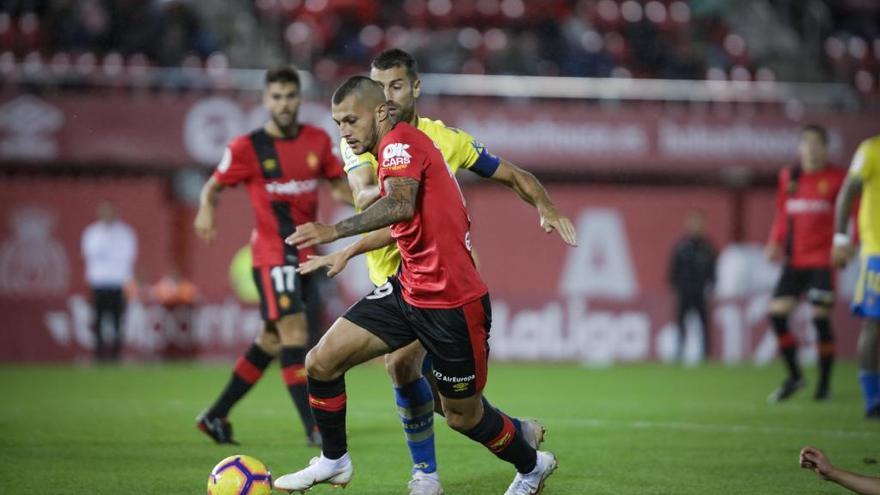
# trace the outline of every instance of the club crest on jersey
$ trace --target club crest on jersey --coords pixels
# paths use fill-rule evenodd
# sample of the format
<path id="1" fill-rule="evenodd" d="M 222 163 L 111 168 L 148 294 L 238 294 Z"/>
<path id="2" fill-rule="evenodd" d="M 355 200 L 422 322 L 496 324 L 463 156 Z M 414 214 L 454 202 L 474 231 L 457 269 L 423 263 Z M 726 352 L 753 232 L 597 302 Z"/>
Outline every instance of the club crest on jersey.
<path id="1" fill-rule="evenodd" d="M 277 167 L 277 163 L 275 159 L 270 158 L 265 160 L 264 160 L 261 165 L 264 170 L 269 171 L 274 171 Z"/>
<path id="2" fill-rule="evenodd" d="M 309 152 L 306 158 L 307 166 L 308 164 L 309 169 L 313 171 L 317 171 L 319 164 L 319 160 L 317 155 L 313 152 Z"/>
<path id="3" fill-rule="evenodd" d="M 819 181 L 818 186 L 818 190 L 820 194 L 825 195 L 829 192 L 829 185 L 827 180 L 823 179 Z"/>
<path id="4" fill-rule="evenodd" d="M 291 302 L 290 298 L 286 295 L 282 294 L 278 299 L 278 303 L 281 308 L 281 309 L 286 310 L 290 308 Z"/>
<path id="5" fill-rule="evenodd" d="M 394 170 L 404 168 L 410 164 L 412 156 L 406 151 L 410 146 L 409 144 L 399 143 L 391 143 L 385 147 L 382 154 L 383 158 L 382 167 Z"/>

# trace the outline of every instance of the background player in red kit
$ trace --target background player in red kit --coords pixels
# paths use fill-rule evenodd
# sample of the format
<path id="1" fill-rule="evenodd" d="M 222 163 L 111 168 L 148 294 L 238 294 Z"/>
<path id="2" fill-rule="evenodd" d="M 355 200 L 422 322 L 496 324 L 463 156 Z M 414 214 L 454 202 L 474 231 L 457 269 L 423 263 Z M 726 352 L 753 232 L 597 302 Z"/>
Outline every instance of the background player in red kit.
<path id="1" fill-rule="evenodd" d="M 248 392 L 274 358 L 280 355 L 283 378 L 304 425 L 308 444 L 320 446 L 320 439 L 308 403 L 304 365 L 309 339 L 305 305 L 317 304 L 317 288 L 314 279 L 295 273 L 299 262 L 315 252 L 310 248 L 299 249 L 285 244 L 284 240 L 298 225 L 314 221 L 316 217 L 319 180 L 329 180 L 335 198 L 351 203 L 351 192 L 339 161 L 333 154 L 329 136 L 322 129 L 298 123 L 297 115 L 301 100 L 299 75 L 293 67 L 279 67 L 266 73 L 263 102 L 272 117 L 263 127 L 249 134 L 238 137 L 231 142 L 215 172 L 203 187 L 195 227 L 199 236 L 209 243 L 216 237 L 216 206 L 223 187 L 245 184 L 256 219 L 256 227 L 252 234 L 253 274 L 260 296 L 261 312 L 266 325 L 256 340 L 235 365 L 232 376 L 216 402 L 197 418 L 197 427 L 219 443 L 233 443 L 231 425 L 226 418 L 232 406 Z"/>
<path id="2" fill-rule="evenodd" d="M 347 449 L 345 372 L 351 367 L 419 340 L 430 355 L 447 422 L 452 428 L 485 445 L 493 454 L 517 467 L 517 474 L 506 494 L 529 495 L 541 492 L 545 479 L 556 469 L 556 460 L 552 453 L 535 451 L 515 428 L 508 416 L 492 407 L 484 407 L 482 393 L 487 377 L 488 339 L 492 313 L 487 289 L 475 267 L 470 250 L 469 219 L 460 190 L 441 153 L 428 136 L 406 122 L 394 123 L 390 116 L 381 85 L 364 76 L 351 77 L 334 93 L 332 112 L 343 139 L 357 155 L 369 151 L 378 157 L 378 175 L 381 198 L 360 214 L 333 225 L 311 224 L 300 226 L 288 241 L 304 247 L 366 232 L 374 232 L 336 255 L 331 271 L 337 272 L 350 257 L 396 241 L 402 258 L 400 273 L 362 299 L 338 319 L 308 356 L 306 364 L 309 382 L 310 403 L 324 440 L 321 457 L 316 457 L 306 469 L 276 479 L 275 488 L 300 492 L 320 483 L 346 485 L 354 473 Z"/>
<path id="3" fill-rule="evenodd" d="M 805 293 L 812 307 L 813 323 L 818 334 L 819 366 L 819 378 L 814 397 L 819 401 L 828 398 L 834 351 L 830 314 L 834 302 L 833 277 L 830 255 L 834 230 L 834 204 L 847 173 L 827 164 L 827 131 L 817 124 L 803 127 L 799 149 L 800 165 L 782 169 L 779 175 L 775 217 L 766 251 L 768 258 L 773 261 L 783 260 L 783 270 L 770 304 L 770 318 L 777 336 L 779 348 L 787 367 L 788 375 L 782 385 L 768 397 L 771 402 L 785 400 L 805 385 L 797 358 L 797 341 L 789 330 L 788 319 L 800 296 Z"/>

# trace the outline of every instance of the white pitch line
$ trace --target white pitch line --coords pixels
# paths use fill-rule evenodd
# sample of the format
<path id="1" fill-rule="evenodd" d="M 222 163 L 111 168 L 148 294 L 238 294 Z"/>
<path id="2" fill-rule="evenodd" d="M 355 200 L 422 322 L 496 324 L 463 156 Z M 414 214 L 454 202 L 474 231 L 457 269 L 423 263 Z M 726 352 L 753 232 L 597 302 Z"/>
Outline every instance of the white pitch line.
<path id="1" fill-rule="evenodd" d="M 880 436 L 880 432 L 846 430 L 840 429 L 818 429 L 764 426 L 755 426 L 732 424 L 716 424 L 685 422 L 657 421 L 644 420 L 630 421 L 614 421 L 595 418 L 539 418 L 545 422 L 597 428 L 604 428 L 608 427 L 638 429 L 653 429 L 698 432 L 725 433 L 755 433 L 778 434 L 817 435 L 836 437 L 849 437 L 872 438 Z"/>
<path id="2" fill-rule="evenodd" d="M 813 435 L 848 438 L 880 438 L 880 432 L 837 429 L 820 429 L 767 426 L 755 426 L 736 424 L 719 424 L 688 422 L 642 420 L 628 421 L 623 421 L 584 417 L 578 418 L 541 417 L 536 419 L 543 423 L 567 425 L 591 428 L 621 428 L 643 430 L 662 430 L 696 432 L 713 433 L 753 433 L 808 436 Z M 355 410 L 348 411 L 348 416 L 366 419 L 389 418 L 389 422 L 397 420 L 395 411 L 389 409 L 388 414 L 375 411 L 359 411 Z M 286 409 L 262 408 L 258 411 L 248 413 L 263 416 L 282 416 L 290 414 L 290 410 Z"/>

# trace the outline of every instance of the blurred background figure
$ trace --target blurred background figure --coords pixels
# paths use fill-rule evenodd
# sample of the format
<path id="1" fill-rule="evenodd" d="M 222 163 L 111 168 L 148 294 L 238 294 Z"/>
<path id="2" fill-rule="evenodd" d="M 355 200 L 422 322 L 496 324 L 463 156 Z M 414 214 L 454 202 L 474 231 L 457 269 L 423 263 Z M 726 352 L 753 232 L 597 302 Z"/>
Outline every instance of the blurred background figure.
<path id="1" fill-rule="evenodd" d="M 118 361 L 122 342 L 122 323 L 125 307 L 124 287 L 133 277 L 133 271 L 137 253 L 137 239 L 133 229 L 120 219 L 116 207 L 111 202 L 104 201 L 99 204 L 97 210 L 98 220 L 86 227 L 82 235 L 81 250 L 85 263 L 85 272 L 87 283 L 91 290 L 94 312 L 95 356 L 98 361 L 107 360 Z M 104 338 L 105 319 L 110 319 L 112 341 L 105 345 Z"/>
<path id="2" fill-rule="evenodd" d="M 835 352 L 830 317 L 834 301 L 834 277 L 830 256 L 834 227 L 834 204 L 846 173 L 827 162 L 828 133 L 824 127 L 810 123 L 802 129 L 799 147 L 799 163 L 780 172 L 778 181 L 775 217 L 766 251 L 767 258 L 771 261 L 783 263 L 783 270 L 773 294 L 769 310 L 771 323 L 776 334 L 780 353 L 784 359 L 787 370 L 787 377 L 779 388 L 770 394 L 768 401 L 776 402 L 785 400 L 805 385 L 797 356 L 798 344 L 789 327 L 789 318 L 801 296 L 805 295 L 812 308 L 812 322 L 818 338 L 819 364 L 819 378 L 814 396 L 816 400 L 828 399 L 831 371 Z"/>
<path id="3" fill-rule="evenodd" d="M 835 467 L 822 451 L 814 447 L 806 446 L 800 452 L 799 459 L 799 463 L 802 468 L 808 469 L 813 471 L 823 479 L 833 482 L 856 493 L 863 495 L 880 495 L 880 477 L 866 476 L 851 472 Z"/>
<path id="4" fill-rule="evenodd" d="M 198 290 L 194 283 L 184 277 L 179 268 L 175 266 L 167 274 L 162 277 L 151 287 L 150 294 L 151 299 L 159 303 L 167 308 L 171 308 L 183 306 L 191 306 L 197 301 L 198 295 Z"/>
<path id="5" fill-rule="evenodd" d="M 678 328 L 677 361 L 683 362 L 687 332 L 686 321 L 689 314 L 695 313 L 700 323 L 702 354 L 703 360 L 709 359 L 711 339 L 706 300 L 715 282 L 715 249 L 705 235 L 705 218 L 703 213 L 695 210 L 688 213 L 684 223 L 686 233 L 675 246 L 669 264 L 669 281 L 676 297 L 676 320 Z"/>

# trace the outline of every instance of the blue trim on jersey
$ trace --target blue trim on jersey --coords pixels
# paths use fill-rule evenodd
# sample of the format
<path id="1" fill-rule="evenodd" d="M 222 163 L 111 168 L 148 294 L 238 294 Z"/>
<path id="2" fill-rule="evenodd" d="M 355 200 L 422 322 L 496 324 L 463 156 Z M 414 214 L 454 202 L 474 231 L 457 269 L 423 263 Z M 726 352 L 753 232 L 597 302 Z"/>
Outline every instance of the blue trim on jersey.
<path id="1" fill-rule="evenodd" d="M 485 148 L 479 149 L 479 155 L 476 162 L 468 169 L 483 177 L 488 178 L 492 177 L 501 163 L 501 159 L 489 152 Z"/>
<path id="2" fill-rule="evenodd" d="M 851 307 L 852 312 L 858 316 L 876 319 L 880 319 L 880 255 L 869 255 L 863 258 L 861 272 L 858 283 L 860 286 L 856 287 L 855 295 Z"/>

